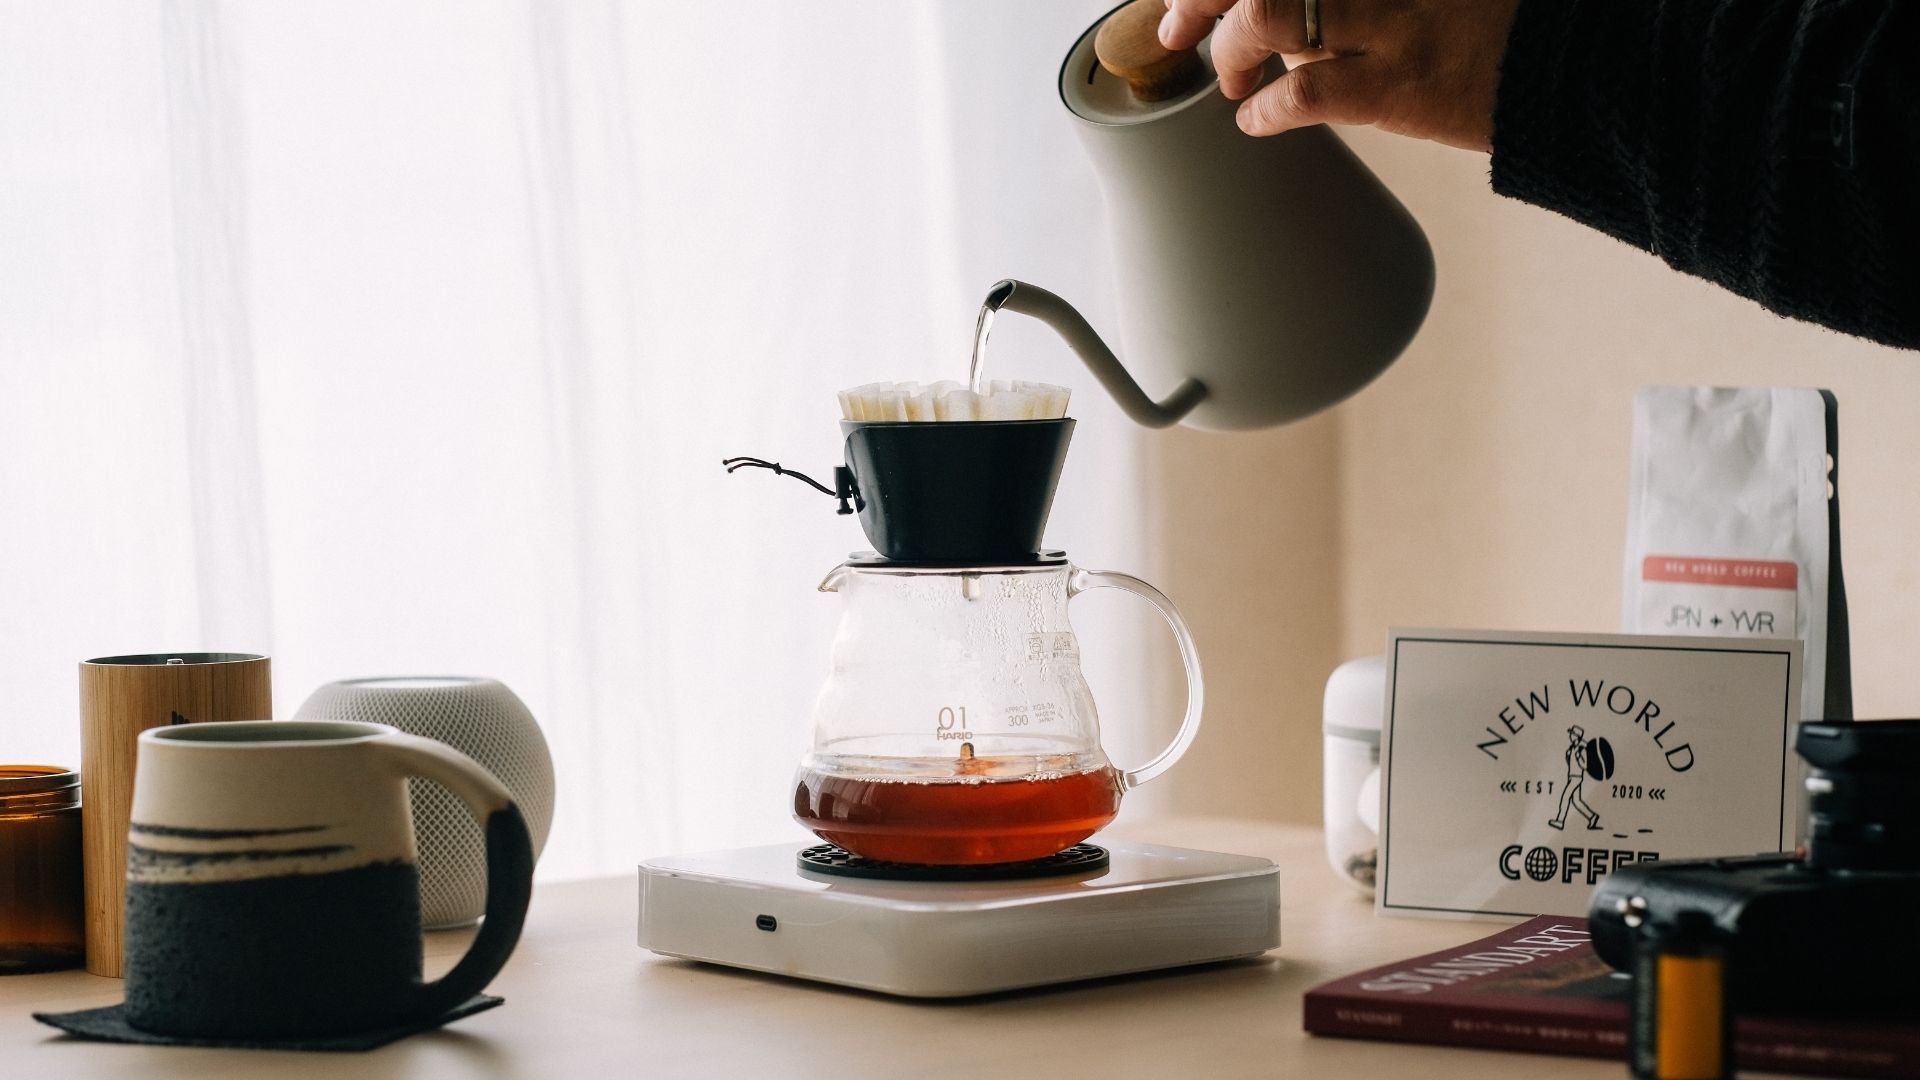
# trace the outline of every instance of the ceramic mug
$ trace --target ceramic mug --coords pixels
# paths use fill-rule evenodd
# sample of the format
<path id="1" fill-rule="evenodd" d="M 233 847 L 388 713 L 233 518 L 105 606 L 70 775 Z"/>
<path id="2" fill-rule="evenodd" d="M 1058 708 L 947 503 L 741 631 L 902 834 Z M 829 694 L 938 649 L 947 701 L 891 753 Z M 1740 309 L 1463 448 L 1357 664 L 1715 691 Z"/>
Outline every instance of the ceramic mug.
<path id="1" fill-rule="evenodd" d="M 137 1028 L 162 1034 L 219 1038 L 325 1036 L 431 1021 L 480 992 L 504 964 L 517 942 L 531 893 L 532 849 L 526 823 L 505 788 L 483 768 L 446 745 L 370 723 L 294 721 L 209 724 L 155 729 L 141 735 L 129 841 L 126 940 L 126 1021 Z M 485 922 L 465 956 L 441 980 L 423 982 L 418 867 L 406 780 L 413 775 L 433 780 L 457 796 L 483 824 L 487 839 L 488 887 Z"/>

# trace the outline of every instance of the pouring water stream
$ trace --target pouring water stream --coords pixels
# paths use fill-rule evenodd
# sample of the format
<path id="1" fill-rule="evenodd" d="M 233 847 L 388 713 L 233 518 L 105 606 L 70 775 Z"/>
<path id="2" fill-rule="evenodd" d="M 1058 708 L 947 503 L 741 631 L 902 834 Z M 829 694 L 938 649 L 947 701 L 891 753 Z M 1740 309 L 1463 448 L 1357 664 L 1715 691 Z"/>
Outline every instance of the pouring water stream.
<path id="1" fill-rule="evenodd" d="M 983 391 L 987 342 L 999 307 L 990 299 L 982 305 L 977 317 L 970 361 L 968 387 L 973 394 L 978 395 Z"/>

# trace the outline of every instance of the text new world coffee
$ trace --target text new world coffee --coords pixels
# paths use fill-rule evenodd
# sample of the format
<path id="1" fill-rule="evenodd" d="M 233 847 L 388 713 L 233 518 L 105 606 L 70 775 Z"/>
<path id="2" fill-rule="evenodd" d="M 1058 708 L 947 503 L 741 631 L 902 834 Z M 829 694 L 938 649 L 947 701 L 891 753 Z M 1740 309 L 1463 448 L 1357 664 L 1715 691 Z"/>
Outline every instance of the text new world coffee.
<path id="1" fill-rule="evenodd" d="M 1675 859 L 1778 850 L 1788 845 L 1799 814 L 1788 758 L 1800 687 L 1799 642 L 1775 640 L 1398 629 L 1391 638 L 1381 783 L 1382 863 L 1377 903 L 1387 913 L 1579 914 L 1594 886 L 1614 871 Z"/>

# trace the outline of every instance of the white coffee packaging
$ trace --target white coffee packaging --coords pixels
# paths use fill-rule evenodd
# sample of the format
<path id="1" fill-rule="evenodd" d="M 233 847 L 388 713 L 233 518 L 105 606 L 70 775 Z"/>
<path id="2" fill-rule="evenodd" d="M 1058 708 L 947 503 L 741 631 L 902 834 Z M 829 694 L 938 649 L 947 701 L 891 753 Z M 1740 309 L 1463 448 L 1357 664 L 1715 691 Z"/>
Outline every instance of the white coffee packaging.
<path id="1" fill-rule="evenodd" d="M 1840 561 L 1837 474 L 1837 411 L 1834 396 L 1825 390 L 1789 388 L 1652 387 L 1641 388 L 1635 399 L 1630 503 L 1623 581 L 1622 629 L 1629 633 L 1795 639 L 1805 642 L 1801 719 L 1851 720 L 1851 689 L 1845 596 Z"/>

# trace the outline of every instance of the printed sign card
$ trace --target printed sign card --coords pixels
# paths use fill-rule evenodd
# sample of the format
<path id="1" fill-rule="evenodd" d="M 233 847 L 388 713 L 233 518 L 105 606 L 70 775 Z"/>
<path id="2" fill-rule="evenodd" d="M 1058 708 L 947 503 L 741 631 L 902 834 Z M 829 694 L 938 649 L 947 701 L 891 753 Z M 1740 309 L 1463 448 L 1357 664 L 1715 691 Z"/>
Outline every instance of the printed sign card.
<path id="1" fill-rule="evenodd" d="M 1387 705 L 1382 741 L 1381 877 L 1376 902 L 1381 912 L 1451 915 L 1585 916 L 1593 886 L 1613 868 L 1645 861 L 1781 851 L 1791 846 L 1799 818 L 1799 768 L 1791 747 L 1799 710 L 1802 646 L 1795 640 L 1394 630 L 1390 642 Z"/>

